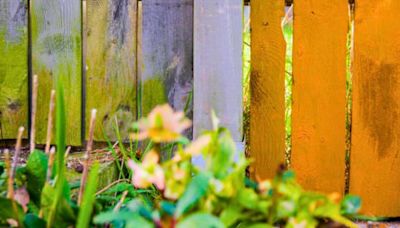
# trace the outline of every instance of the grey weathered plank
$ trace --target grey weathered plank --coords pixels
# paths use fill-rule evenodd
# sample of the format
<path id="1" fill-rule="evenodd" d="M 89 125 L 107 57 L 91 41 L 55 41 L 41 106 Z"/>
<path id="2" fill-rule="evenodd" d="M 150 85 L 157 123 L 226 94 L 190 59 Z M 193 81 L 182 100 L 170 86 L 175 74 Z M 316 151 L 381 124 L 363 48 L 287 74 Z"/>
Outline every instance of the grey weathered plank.
<path id="1" fill-rule="evenodd" d="M 78 145 L 81 143 L 81 118 L 82 70 L 81 11 L 81 0 L 32 0 L 31 5 L 32 54 L 32 70 L 33 74 L 37 74 L 39 78 L 39 85 L 37 119 L 37 141 L 42 144 L 45 140 L 46 132 L 47 116 L 50 94 L 50 90 L 55 87 L 55 80 L 61 80 L 64 87 L 66 104 L 67 130 L 67 144 Z"/>
<path id="2" fill-rule="evenodd" d="M 130 125 L 136 118 L 136 56 L 137 0 L 88 0 L 86 12 L 86 33 L 87 43 L 86 62 L 87 66 L 86 77 L 86 123 L 88 123 L 91 109 L 95 108 L 98 110 L 97 114 L 95 134 L 95 140 L 104 140 L 103 131 L 107 134 L 108 138 L 114 141 L 116 139 L 114 127 L 116 118 L 118 119 L 118 126 L 123 136 L 127 136 Z"/>
<path id="3" fill-rule="evenodd" d="M 175 110 L 184 110 L 188 100 L 191 96 L 193 84 L 193 41 L 193 0 L 145 0 L 143 4 L 142 45 L 143 61 L 141 68 L 141 111 L 142 115 L 146 115 L 155 105 L 168 102 Z M 192 116 L 192 106 L 190 101 L 186 114 L 190 117 Z"/>
<path id="4" fill-rule="evenodd" d="M 28 54 L 27 14 L 27 2 L 24 0 L 1 0 L 0 3 L 0 139 L 11 139 L 16 137 L 19 125 L 27 127 L 28 99 L 28 64 L 27 60 Z"/>
<path id="5" fill-rule="evenodd" d="M 211 129 L 211 110 L 215 111 L 221 122 L 221 125 L 226 127 L 231 131 L 235 141 L 242 141 L 242 36 L 242 31 L 243 25 L 242 18 L 243 4 L 242 0 L 196 0 L 194 3 L 194 135 L 197 136 L 205 129 Z"/>

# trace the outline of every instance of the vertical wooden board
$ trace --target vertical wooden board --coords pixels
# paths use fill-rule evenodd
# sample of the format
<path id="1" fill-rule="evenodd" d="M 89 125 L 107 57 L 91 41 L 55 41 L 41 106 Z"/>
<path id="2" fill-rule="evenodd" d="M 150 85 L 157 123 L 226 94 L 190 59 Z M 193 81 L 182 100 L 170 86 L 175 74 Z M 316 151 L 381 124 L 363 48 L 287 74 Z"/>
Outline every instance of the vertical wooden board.
<path id="1" fill-rule="evenodd" d="M 49 104 L 50 90 L 55 87 L 55 80 L 61 80 L 64 87 L 67 123 L 66 127 L 67 131 L 67 143 L 73 145 L 79 145 L 81 142 L 81 118 L 82 72 L 81 68 L 82 64 L 81 25 L 81 0 L 31 0 L 31 19 L 32 41 L 32 70 L 33 74 L 37 74 L 39 78 L 39 86 L 37 120 L 37 140 L 39 144 L 45 142 L 48 108 Z"/>
<path id="2" fill-rule="evenodd" d="M 212 128 L 211 119 L 211 111 L 214 110 L 221 122 L 222 126 L 226 127 L 230 130 L 235 141 L 242 142 L 242 76 L 243 14 L 243 4 L 242 0 L 195 0 L 194 3 L 194 137 L 198 136 L 202 131 Z"/>
<path id="3" fill-rule="evenodd" d="M 356 1 L 354 45 L 353 84 L 353 111 L 350 192 L 361 196 L 363 201 L 362 213 L 369 215 L 391 217 L 400 217 L 400 174 L 399 170 L 400 164 L 400 135 L 399 131 L 400 123 L 400 28 L 398 21 L 398 14 L 400 7 L 400 1 L 362 0 Z"/>
<path id="4" fill-rule="evenodd" d="M 272 178 L 275 174 L 279 164 L 284 163 L 285 159 L 285 71 L 285 60 L 286 46 L 281 27 L 281 21 L 284 15 L 284 1 L 276 1 L 254 0 L 251 4 L 251 58 L 252 62 L 251 85 L 250 130 L 250 154 L 254 161 L 251 175 L 263 178 Z"/>
<path id="5" fill-rule="evenodd" d="M 346 47 L 349 18 L 347 1 L 339 0 L 329 1 L 297 0 L 294 4 L 294 35 L 293 58 L 293 75 L 294 79 L 293 90 L 292 131 L 292 166 L 296 172 L 299 182 L 307 189 L 329 193 L 334 192 L 343 193 L 345 180 L 345 144 L 346 124 L 345 120 L 346 96 Z"/>
<path id="6" fill-rule="evenodd" d="M 0 139 L 11 139 L 16 137 L 19 126 L 27 127 L 28 101 L 28 64 L 27 59 L 28 55 L 27 10 L 27 2 L 24 0 L 1 0 L 0 3 Z"/>
<path id="7" fill-rule="evenodd" d="M 96 119 L 95 140 L 104 140 L 104 132 L 109 139 L 114 141 L 117 139 L 114 128 L 116 123 L 116 118 L 118 121 L 118 126 L 123 136 L 128 136 L 128 130 L 131 124 L 136 118 L 136 52 L 137 0 L 87 0 L 86 19 L 86 42 L 87 47 L 86 58 L 86 125 L 88 133 L 90 110 L 94 108 L 98 110 Z"/>
<path id="8" fill-rule="evenodd" d="M 142 51 L 141 88 L 141 109 L 140 113 L 144 116 L 148 114 L 154 106 L 168 102 L 175 110 L 184 110 L 188 103 L 188 105 L 186 113 L 188 117 L 192 118 L 192 108 L 191 95 L 193 87 L 193 0 L 147 0 L 142 2 L 142 22 Z"/>

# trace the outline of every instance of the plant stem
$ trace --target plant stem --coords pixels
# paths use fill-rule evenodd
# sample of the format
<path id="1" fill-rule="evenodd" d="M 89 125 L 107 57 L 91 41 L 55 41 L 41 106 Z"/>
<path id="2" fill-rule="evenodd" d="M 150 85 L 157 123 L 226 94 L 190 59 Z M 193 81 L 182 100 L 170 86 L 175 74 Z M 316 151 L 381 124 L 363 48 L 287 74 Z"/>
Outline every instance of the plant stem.
<path id="1" fill-rule="evenodd" d="M 8 149 L 7 148 L 4 152 L 5 157 L 4 155 L 5 168 L 7 172 L 8 182 L 7 180 L 8 185 L 7 190 L 7 198 L 12 199 L 14 198 L 14 189 L 13 187 L 14 181 L 12 177 L 11 164 L 10 158 L 10 154 Z"/>
<path id="2" fill-rule="evenodd" d="M 49 153 L 49 158 L 47 170 L 47 174 L 46 181 L 49 182 L 50 182 L 52 174 L 53 164 L 54 166 L 55 155 L 55 151 L 56 153 L 55 147 L 52 147 Z"/>
<path id="3" fill-rule="evenodd" d="M 128 193 L 127 189 L 126 191 L 124 191 L 121 198 L 118 203 L 114 208 L 113 211 L 115 212 L 119 211 L 125 200 Z"/>
<path id="4" fill-rule="evenodd" d="M 87 178 L 89 170 L 90 162 L 90 152 L 92 151 L 93 141 L 94 132 L 94 128 L 96 117 L 97 110 L 93 109 L 91 113 L 91 116 L 89 128 L 89 139 L 87 143 L 87 146 L 86 151 L 84 157 L 83 172 L 81 180 L 81 183 L 79 191 L 78 200 L 78 205 L 80 205 L 81 204 Z"/>
<path id="5" fill-rule="evenodd" d="M 49 154 L 50 150 L 50 146 L 52 138 L 53 122 L 53 118 L 55 107 L 55 95 L 56 91 L 52 89 L 50 97 L 49 109 L 48 118 L 47 133 L 46 140 L 45 153 L 48 154 Z"/>
<path id="6" fill-rule="evenodd" d="M 30 142 L 30 152 L 32 153 L 35 149 L 35 129 L 36 121 L 37 103 L 38 85 L 38 76 L 34 74 L 33 79 L 32 100 L 31 113 L 31 123 Z"/>

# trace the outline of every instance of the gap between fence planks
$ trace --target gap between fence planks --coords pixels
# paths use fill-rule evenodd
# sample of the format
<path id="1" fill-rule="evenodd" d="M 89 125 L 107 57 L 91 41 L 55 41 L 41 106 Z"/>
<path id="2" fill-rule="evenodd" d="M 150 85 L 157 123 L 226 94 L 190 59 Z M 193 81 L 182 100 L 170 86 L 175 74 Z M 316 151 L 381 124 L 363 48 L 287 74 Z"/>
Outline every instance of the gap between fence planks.
<path id="1" fill-rule="evenodd" d="M 23 0 L 1 0 L 0 3 L 0 140 L 7 139 L 14 139 L 19 127 L 23 126 L 27 127 L 28 121 L 28 33 L 27 24 L 28 20 L 27 5 L 27 1 Z M 27 137 L 26 132 L 23 137 Z"/>
<path id="2" fill-rule="evenodd" d="M 142 116 L 146 116 L 157 104 L 168 103 L 176 110 L 184 110 L 186 106 L 186 115 L 192 119 L 192 104 L 191 95 L 193 88 L 193 0 L 147 0 L 142 2 L 142 29 L 141 53 L 143 54 L 140 67 L 141 77 L 141 95 L 140 112 Z M 191 136 L 191 132 L 187 132 L 187 136 Z"/>
<path id="3" fill-rule="evenodd" d="M 251 176 L 259 178 L 272 178 L 275 174 L 279 164 L 284 163 L 285 148 L 285 60 L 286 46 L 281 27 L 281 20 L 284 15 L 284 1 L 276 1 L 253 0 L 251 4 L 251 37 L 252 47 L 251 51 L 252 69 L 251 77 L 250 138 L 250 142 L 251 156 L 254 160 L 251 171 Z"/>
<path id="4" fill-rule="evenodd" d="M 49 105 L 50 95 L 52 88 L 55 88 L 56 80 L 62 80 L 65 93 L 67 141 L 69 145 L 81 145 L 81 118 L 82 86 L 82 72 L 81 67 L 82 63 L 81 0 L 33 0 L 30 5 L 31 9 L 32 55 L 32 70 L 33 74 L 37 74 L 39 78 L 37 121 L 37 142 L 44 145 L 46 138 L 46 128 Z"/>
<path id="5" fill-rule="evenodd" d="M 127 137 L 130 124 L 135 121 L 137 112 L 136 107 L 136 64 L 137 56 L 136 52 L 137 18 L 137 0 L 123 0 L 119 1 L 99 0 L 87 0 L 86 17 L 86 25 L 85 30 L 87 42 L 86 66 L 86 123 L 88 123 L 90 116 L 90 111 L 95 108 L 98 112 L 95 127 L 94 137 L 96 141 L 105 141 L 104 133 L 106 133 L 107 138 L 113 141 L 117 140 L 114 127 L 118 127 L 122 136 Z M 86 132 L 88 135 L 88 130 L 89 124 L 86 124 Z M 116 118 L 118 121 L 118 126 L 116 126 Z"/>
<path id="6" fill-rule="evenodd" d="M 369 215 L 391 217 L 398 217 L 400 213 L 400 158 L 399 154 L 400 142 L 400 54 L 400 25 L 398 21 L 398 14 L 400 10 L 400 1 L 357 0 L 355 7 L 355 25 L 353 87 L 353 115 L 352 138 L 350 193 L 360 195 L 363 201 L 362 213 Z"/>
<path id="7" fill-rule="evenodd" d="M 346 53 L 347 35 L 349 22 L 348 5 L 346 1 L 338 0 L 328 1 L 296 0 L 294 7 L 294 35 L 293 58 L 293 73 L 294 79 L 293 90 L 292 133 L 292 167 L 296 172 L 299 182 L 307 189 L 328 193 L 335 192 L 344 193 L 345 175 L 345 151 L 346 123 L 345 119 L 346 97 Z"/>
<path id="8" fill-rule="evenodd" d="M 242 51 L 243 39 L 242 35 L 243 25 L 243 4 L 242 0 L 196 0 L 194 3 L 194 104 L 194 138 L 205 130 L 212 129 L 211 122 L 211 111 L 214 110 L 221 122 L 221 126 L 227 127 L 230 130 L 234 140 L 238 143 L 242 141 L 242 62 Z"/>

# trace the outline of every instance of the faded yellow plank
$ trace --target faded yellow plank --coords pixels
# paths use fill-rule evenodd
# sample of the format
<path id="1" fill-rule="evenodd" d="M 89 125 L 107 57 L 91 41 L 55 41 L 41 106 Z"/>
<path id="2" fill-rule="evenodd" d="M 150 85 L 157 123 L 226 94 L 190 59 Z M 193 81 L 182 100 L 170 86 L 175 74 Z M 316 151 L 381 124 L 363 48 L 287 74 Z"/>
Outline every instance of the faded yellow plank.
<path id="1" fill-rule="evenodd" d="M 250 142 L 251 156 L 255 161 L 252 167 L 253 172 L 252 176 L 263 178 L 271 178 L 275 173 L 279 164 L 284 162 L 285 148 L 285 125 L 284 121 L 285 113 L 285 103 L 284 99 L 285 95 L 285 43 L 281 28 L 281 20 L 284 15 L 284 1 L 276 1 L 254 0 L 251 3 L 251 40 L 252 44 L 251 55 L 252 63 L 251 86 L 251 104 L 250 111 L 251 115 L 250 126 Z"/>
<path id="2" fill-rule="evenodd" d="M 16 137 L 19 126 L 27 127 L 28 119 L 28 64 L 27 60 L 28 56 L 28 44 L 27 21 L 27 2 L 23 0 L 1 0 L 0 3 L 0 139 L 12 139 Z"/>
<path id="3" fill-rule="evenodd" d="M 67 143 L 71 145 L 81 145 L 81 116 L 82 72 L 81 68 L 82 64 L 81 13 L 81 0 L 32 0 L 30 4 L 31 9 L 32 53 L 32 73 L 38 75 L 39 80 L 37 120 L 36 130 L 38 143 L 45 143 L 47 124 L 47 120 L 51 90 L 56 84 L 56 80 L 62 80 L 65 94 L 65 106 L 67 121 L 66 127 L 67 131 Z"/>
<path id="4" fill-rule="evenodd" d="M 91 109 L 95 108 L 98 110 L 96 119 L 95 140 L 100 141 L 104 140 L 104 132 L 110 140 L 116 140 L 114 127 L 117 119 L 121 134 L 127 136 L 130 125 L 136 118 L 136 46 L 137 4 L 137 0 L 123 0 L 119 1 L 99 0 L 87 0 L 86 26 L 87 42 L 86 63 L 87 61 L 86 82 L 86 134 L 88 132 L 90 113 Z"/>
<path id="5" fill-rule="evenodd" d="M 296 0 L 294 7 L 294 35 L 293 58 L 293 74 L 294 78 L 293 91 L 292 130 L 292 166 L 296 172 L 299 182 L 307 189 L 329 193 L 334 192 L 344 193 L 345 179 L 345 144 L 346 124 L 345 119 L 346 97 L 346 51 L 348 24 L 349 22 L 347 1 L 340 0 L 326 1 L 304 0 Z"/>
<path id="6" fill-rule="evenodd" d="M 377 0 L 356 0 L 355 26 L 353 88 L 353 116 L 352 139 L 351 166 L 350 192 L 361 196 L 363 200 L 362 213 L 369 215 L 395 217 L 400 216 L 400 158 L 399 154 L 400 146 L 400 47 L 400 26 L 398 19 L 400 8 L 400 1 L 392 0 L 387 1 Z"/>

